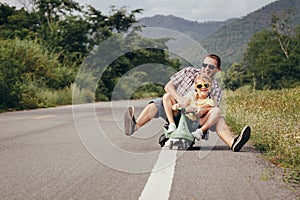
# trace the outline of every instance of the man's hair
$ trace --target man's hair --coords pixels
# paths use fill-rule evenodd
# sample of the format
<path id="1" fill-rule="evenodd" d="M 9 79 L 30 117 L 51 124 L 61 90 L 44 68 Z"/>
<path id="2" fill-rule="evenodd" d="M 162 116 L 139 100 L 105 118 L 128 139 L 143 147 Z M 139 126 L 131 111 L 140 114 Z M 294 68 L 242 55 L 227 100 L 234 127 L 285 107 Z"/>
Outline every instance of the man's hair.
<path id="1" fill-rule="evenodd" d="M 217 62 L 217 67 L 220 68 L 221 66 L 221 59 L 218 55 L 214 54 L 209 54 L 204 57 L 209 57 L 216 60 Z"/>

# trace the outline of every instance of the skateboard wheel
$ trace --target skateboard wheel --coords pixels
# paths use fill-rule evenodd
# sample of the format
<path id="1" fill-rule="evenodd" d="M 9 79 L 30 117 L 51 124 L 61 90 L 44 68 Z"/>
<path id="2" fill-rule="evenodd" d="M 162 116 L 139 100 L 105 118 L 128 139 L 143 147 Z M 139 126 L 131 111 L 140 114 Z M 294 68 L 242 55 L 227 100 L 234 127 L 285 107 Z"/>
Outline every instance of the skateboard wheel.
<path id="1" fill-rule="evenodd" d="M 173 147 L 173 141 L 170 141 L 169 146 L 170 151 Z"/>

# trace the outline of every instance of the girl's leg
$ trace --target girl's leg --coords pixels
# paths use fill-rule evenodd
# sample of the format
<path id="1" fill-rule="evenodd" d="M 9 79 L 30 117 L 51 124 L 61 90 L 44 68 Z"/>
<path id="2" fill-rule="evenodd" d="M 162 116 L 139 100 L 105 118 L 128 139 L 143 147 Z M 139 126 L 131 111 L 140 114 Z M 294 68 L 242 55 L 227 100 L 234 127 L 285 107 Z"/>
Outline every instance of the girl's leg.
<path id="1" fill-rule="evenodd" d="M 210 111 L 204 116 L 199 119 L 199 123 L 201 126 L 202 127 L 196 130 L 197 131 L 192 132 L 192 134 L 198 141 L 202 137 L 205 131 L 206 131 L 217 122 L 220 116 L 220 109 L 217 107 L 213 107 L 215 108 L 210 109 Z M 207 141 L 207 138 L 206 139 Z"/>
<path id="2" fill-rule="evenodd" d="M 220 116 L 221 113 L 219 108 L 217 107 L 212 108 L 205 116 L 204 116 L 200 118 L 199 122 L 201 126 L 201 130 L 204 132 L 214 125 L 218 120 Z"/>
<path id="3" fill-rule="evenodd" d="M 173 98 L 171 94 L 167 93 L 163 96 L 163 103 L 166 115 L 169 122 L 170 123 L 169 126 L 167 133 L 169 133 L 173 132 L 176 128 L 175 122 L 174 121 L 174 117 L 172 109 L 172 105 L 174 105 L 176 103 L 174 98 Z"/>
<path id="4" fill-rule="evenodd" d="M 174 105 L 176 103 L 174 98 L 173 98 L 171 94 L 167 93 L 165 95 L 164 93 L 163 99 L 163 103 L 166 115 L 169 122 L 170 123 L 174 123 L 174 117 L 172 109 L 172 105 Z"/>

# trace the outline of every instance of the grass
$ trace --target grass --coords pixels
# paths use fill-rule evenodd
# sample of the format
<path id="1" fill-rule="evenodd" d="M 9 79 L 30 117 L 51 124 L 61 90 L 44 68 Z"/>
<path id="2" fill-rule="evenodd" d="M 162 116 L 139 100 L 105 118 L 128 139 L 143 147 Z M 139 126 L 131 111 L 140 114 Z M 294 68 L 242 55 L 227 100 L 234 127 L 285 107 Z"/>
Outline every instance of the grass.
<path id="1" fill-rule="evenodd" d="M 47 107 L 61 105 L 66 105 L 74 103 L 74 104 L 81 103 L 93 102 L 95 97 L 93 93 L 89 91 L 82 89 L 80 89 L 73 84 L 69 85 L 71 86 L 58 90 L 48 90 L 50 89 L 39 90 L 38 95 L 42 100 L 42 103 L 38 106 L 41 107 Z M 71 95 L 74 94 L 74 96 Z"/>
<path id="2" fill-rule="evenodd" d="M 300 87 L 292 89 L 253 91 L 245 88 L 233 92 L 231 91 L 226 91 L 226 119 L 233 132 L 238 133 L 245 124 L 249 124 L 253 130 L 250 141 L 256 148 L 262 152 L 265 157 L 277 165 L 284 168 L 286 172 L 286 180 L 299 184 L 300 176 L 300 94 Z"/>

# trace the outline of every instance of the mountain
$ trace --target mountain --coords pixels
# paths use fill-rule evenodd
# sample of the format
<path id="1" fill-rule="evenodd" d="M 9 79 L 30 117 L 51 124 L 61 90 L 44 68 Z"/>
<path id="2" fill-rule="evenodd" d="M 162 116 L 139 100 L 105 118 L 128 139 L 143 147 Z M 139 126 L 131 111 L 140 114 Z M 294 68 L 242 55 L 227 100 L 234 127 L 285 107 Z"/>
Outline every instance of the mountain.
<path id="1" fill-rule="evenodd" d="M 263 30 L 264 29 L 269 29 L 273 15 L 281 17 L 291 11 L 291 21 L 294 26 L 300 24 L 300 0 L 280 0 L 267 5 L 256 11 L 251 13 L 244 17 L 236 20 L 222 27 L 212 34 L 205 38 L 200 41 L 203 47 L 210 52 L 214 52 L 220 55 L 223 59 L 223 66 L 225 69 L 233 63 L 236 62 L 242 62 L 243 56 L 247 49 L 247 45 L 250 40 L 254 34 Z"/>
<path id="2" fill-rule="evenodd" d="M 300 0 L 278 0 L 263 7 L 241 18 L 235 18 L 225 21 L 216 21 L 204 22 L 190 21 L 185 19 L 170 15 L 169 16 L 157 15 L 153 17 L 148 17 L 140 19 L 140 24 L 150 27 L 160 27 L 172 29 L 186 34 L 197 41 L 210 53 L 215 53 L 221 56 L 223 63 L 223 69 L 228 68 L 233 62 L 242 62 L 243 56 L 247 49 L 247 45 L 254 34 L 270 27 L 271 21 L 273 15 L 280 17 L 285 13 L 292 11 L 291 18 L 292 25 L 300 25 Z"/>
<path id="3" fill-rule="evenodd" d="M 213 33 L 220 28 L 234 20 L 235 19 L 231 19 L 223 22 L 221 21 L 214 21 L 199 23 L 201 22 L 187 20 L 183 18 L 178 17 L 171 15 L 166 16 L 162 15 L 154 15 L 156 16 L 141 18 L 139 21 L 139 25 L 143 25 L 147 27 L 158 27 L 167 28 L 178 31 L 187 35 L 191 37 L 195 40 L 199 41 L 204 38 Z"/>

